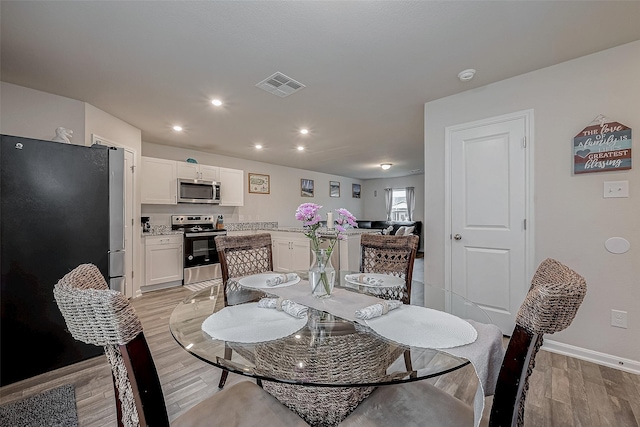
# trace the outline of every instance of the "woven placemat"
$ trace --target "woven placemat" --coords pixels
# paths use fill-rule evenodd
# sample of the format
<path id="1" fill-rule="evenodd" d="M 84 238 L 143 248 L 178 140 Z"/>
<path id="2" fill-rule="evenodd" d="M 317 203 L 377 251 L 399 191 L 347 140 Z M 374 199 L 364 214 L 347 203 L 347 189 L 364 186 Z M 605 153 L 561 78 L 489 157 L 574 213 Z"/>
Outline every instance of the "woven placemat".
<path id="1" fill-rule="evenodd" d="M 78 427 L 75 393 L 75 389 L 73 385 L 64 385 L 27 398 L 0 406 L 0 426 L 5 427 L 40 427 L 44 426 L 53 427 Z"/>

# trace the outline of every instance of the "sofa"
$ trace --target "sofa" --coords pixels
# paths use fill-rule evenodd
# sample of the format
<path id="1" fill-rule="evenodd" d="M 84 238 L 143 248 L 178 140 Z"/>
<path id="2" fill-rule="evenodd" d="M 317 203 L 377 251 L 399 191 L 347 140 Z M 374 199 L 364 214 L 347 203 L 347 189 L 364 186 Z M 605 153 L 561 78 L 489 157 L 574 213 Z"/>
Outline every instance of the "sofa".
<path id="1" fill-rule="evenodd" d="M 421 221 L 377 221 L 361 220 L 357 220 L 358 228 L 365 229 L 377 229 L 384 230 L 391 226 L 394 229 L 388 234 L 395 235 L 400 227 L 415 227 L 412 234 L 419 235 L 419 242 L 418 249 L 422 248 L 422 225 Z"/>

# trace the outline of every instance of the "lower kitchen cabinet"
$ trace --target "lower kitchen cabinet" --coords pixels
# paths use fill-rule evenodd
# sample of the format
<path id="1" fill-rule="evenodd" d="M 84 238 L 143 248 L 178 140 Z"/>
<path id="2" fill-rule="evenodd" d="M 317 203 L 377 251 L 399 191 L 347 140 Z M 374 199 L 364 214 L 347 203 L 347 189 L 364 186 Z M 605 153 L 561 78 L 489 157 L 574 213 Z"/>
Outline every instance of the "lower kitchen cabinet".
<path id="1" fill-rule="evenodd" d="M 309 270 L 311 258 L 310 245 L 310 240 L 300 233 L 284 232 L 271 232 L 272 236 L 273 250 L 273 256 L 274 270 L 284 272 Z"/>
<path id="2" fill-rule="evenodd" d="M 146 236 L 145 249 L 145 287 L 153 286 L 153 288 L 147 288 L 146 290 L 160 289 L 166 287 L 182 285 L 183 275 L 183 234 L 170 235 Z"/>

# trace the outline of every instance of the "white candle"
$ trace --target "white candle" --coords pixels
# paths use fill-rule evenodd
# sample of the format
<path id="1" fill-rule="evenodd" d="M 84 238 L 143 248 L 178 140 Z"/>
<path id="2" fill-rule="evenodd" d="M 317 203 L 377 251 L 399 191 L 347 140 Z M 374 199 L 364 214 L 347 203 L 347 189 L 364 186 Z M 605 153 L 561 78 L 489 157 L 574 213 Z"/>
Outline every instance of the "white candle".
<path id="1" fill-rule="evenodd" d="M 334 228 L 333 213 L 334 212 L 328 212 L 327 215 L 327 229 L 332 229 Z"/>

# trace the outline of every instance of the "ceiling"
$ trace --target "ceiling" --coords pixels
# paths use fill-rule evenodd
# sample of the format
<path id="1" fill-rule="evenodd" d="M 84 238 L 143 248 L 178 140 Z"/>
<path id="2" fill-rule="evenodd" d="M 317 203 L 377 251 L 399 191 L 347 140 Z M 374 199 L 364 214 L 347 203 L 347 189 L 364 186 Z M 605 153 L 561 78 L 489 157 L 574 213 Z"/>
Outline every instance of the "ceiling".
<path id="1" fill-rule="evenodd" d="M 1 1 L 1 77 L 4 81 L 87 102 L 141 129 L 143 141 L 186 148 L 361 179 L 402 176 L 424 172 L 423 103 L 639 39 L 640 2 L 584 1 L 305 1 L 291 2 L 269 1 L 74 1 Z M 256 84 L 278 71 L 306 85 L 285 99 L 257 88 Z M 473 81 L 460 82 L 458 72 L 471 67 L 478 71 Z M 223 107 L 213 107 L 211 98 L 223 99 Z M 388 162 L 394 166 L 383 172 L 378 164 Z M 306 137 L 297 132 L 302 126 L 311 130 Z M 180 134 L 171 129 L 176 123 L 185 128 Z M 307 147 L 302 153 L 295 149 L 298 144 Z M 253 147 L 257 142 L 265 147 L 259 151 Z"/>

